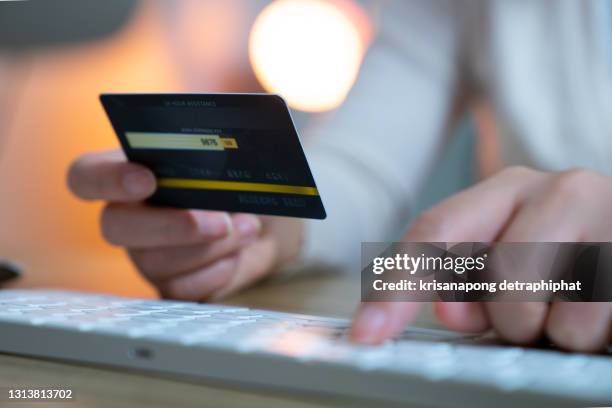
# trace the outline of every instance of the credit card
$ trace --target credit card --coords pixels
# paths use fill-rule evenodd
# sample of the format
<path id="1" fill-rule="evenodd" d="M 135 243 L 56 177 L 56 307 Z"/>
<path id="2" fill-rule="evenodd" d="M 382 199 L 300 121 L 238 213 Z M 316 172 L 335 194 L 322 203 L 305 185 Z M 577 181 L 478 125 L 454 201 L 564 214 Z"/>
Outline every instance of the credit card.
<path id="1" fill-rule="evenodd" d="M 100 98 L 128 160 L 141 164 L 151 169 L 157 178 L 158 188 L 149 200 L 151 204 L 163 206 L 321 219 L 327 215 L 286 104 L 280 96 L 265 94 L 102 94 Z"/>

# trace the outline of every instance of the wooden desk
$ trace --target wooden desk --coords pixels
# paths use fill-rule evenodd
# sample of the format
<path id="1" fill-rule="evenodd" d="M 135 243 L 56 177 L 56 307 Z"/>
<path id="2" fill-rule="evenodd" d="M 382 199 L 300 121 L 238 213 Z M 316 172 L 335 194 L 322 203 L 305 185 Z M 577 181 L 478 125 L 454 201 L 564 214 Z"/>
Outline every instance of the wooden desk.
<path id="1" fill-rule="evenodd" d="M 0 355 L 0 387 L 46 387 L 54 385 L 73 389 L 77 399 L 72 403 L 65 403 L 66 407 L 194 407 L 199 406 L 248 407 L 259 407 L 368 406 L 355 400 L 333 399 L 321 399 L 314 396 L 292 395 L 277 392 L 245 390 L 215 385 L 194 383 L 144 374 L 81 365 L 4 355 Z M 228 300 L 230 304 L 306 313 L 342 316 L 350 316 L 359 300 L 359 279 L 322 273 L 316 273 L 311 275 L 266 282 Z M 26 252 L 15 249 L 8 252 L 28 265 L 27 277 L 16 287 L 29 287 L 52 286 L 94 291 L 98 284 L 107 291 L 126 295 L 131 289 L 125 286 L 109 288 L 103 276 L 111 276 L 111 282 L 121 273 L 136 279 L 129 263 L 118 252 L 114 255 L 70 254 L 62 252 Z M 39 402 L 29 404 L 21 402 L 8 404 L 0 399 L 0 405 L 18 408 L 34 407 L 40 408 L 47 405 Z M 136 285 L 132 290 L 139 296 L 153 295 L 152 290 Z M 430 312 L 426 309 L 418 324 L 432 326 Z M 62 404 L 54 404 L 50 406 L 65 406 Z"/>

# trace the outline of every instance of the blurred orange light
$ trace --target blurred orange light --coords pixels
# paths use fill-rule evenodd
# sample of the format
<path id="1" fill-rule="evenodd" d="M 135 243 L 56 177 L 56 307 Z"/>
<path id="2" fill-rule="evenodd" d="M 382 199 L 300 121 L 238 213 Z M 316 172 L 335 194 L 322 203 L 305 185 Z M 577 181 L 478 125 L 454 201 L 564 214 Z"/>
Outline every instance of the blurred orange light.
<path id="1" fill-rule="evenodd" d="M 355 81 L 366 46 L 364 36 L 360 34 L 358 27 L 341 8 L 327 0 L 277 0 L 266 7 L 256 19 L 250 34 L 249 47 L 249 57 L 257 78 L 267 91 L 279 94 L 285 98 L 291 107 L 299 110 L 315 112 L 333 109 L 341 104 Z"/>

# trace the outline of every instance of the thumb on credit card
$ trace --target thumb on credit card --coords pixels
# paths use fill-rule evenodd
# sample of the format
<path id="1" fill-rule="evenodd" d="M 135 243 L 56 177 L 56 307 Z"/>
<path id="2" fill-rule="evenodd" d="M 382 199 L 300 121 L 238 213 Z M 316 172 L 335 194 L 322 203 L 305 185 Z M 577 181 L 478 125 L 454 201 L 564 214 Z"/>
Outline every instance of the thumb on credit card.
<path id="1" fill-rule="evenodd" d="M 109 151 L 85 154 L 73 162 L 68 172 L 67 182 L 71 191 L 80 198 L 87 200 L 103 200 L 119 202 L 129 202 L 140 201 L 152 195 L 156 188 L 156 182 L 155 177 L 151 171 L 145 167 L 134 163 L 127 162 L 123 153 L 119 150 Z"/>

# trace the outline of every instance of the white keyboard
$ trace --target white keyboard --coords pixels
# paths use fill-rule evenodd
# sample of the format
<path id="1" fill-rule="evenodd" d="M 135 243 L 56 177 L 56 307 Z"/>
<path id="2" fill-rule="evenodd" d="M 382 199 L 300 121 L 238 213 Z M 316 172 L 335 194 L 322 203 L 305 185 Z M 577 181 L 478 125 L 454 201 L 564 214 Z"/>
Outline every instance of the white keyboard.
<path id="1" fill-rule="evenodd" d="M 382 402 L 417 403 L 440 406 L 472 405 L 487 406 L 559 406 L 612 405 L 612 357 L 608 355 L 586 355 L 494 345 L 487 336 L 468 336 L 440 330 L 412 328 L 404 332 L 401 338 L 378 347 L 356 346 L 346 340 L 347 320 L 198 303 L 131 299 L 112 296 L 48 290 L 0 290 L 0 352 L 21 354 L 131 368 L 240 385 L 337 395 Z"/>

